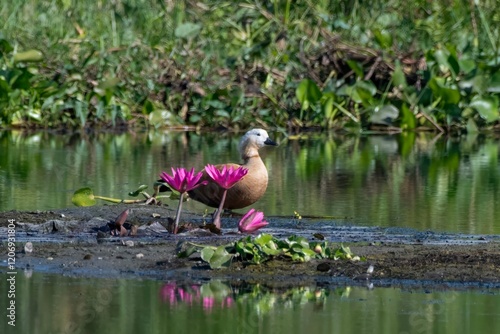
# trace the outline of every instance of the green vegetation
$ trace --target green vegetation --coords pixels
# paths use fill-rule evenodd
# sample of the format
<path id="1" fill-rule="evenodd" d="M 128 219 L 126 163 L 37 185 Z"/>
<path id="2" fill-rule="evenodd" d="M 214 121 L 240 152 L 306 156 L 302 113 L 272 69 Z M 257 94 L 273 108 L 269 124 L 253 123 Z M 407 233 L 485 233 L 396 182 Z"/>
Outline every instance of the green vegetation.
<path id="1" fill-rule="evenodd" d="M 264 1 L 163 1 L 141 0 L 93 1 L 55 0 L 51 1 L 15 0 L 3 4 L 0 13 L 0 127 L 11 126 L 57 128 L 144 126 L 246 127 L 263 124 L 285 128 L 316 127 L 360 131 L 375 128 L 398 130 L 431 129 L 441 131 L 493 129 L 499 126 L 500 66 L 500 10 L 495 1 L 350 1 L 296 1 L 286 0 Z"/>
<path id="2" fill-rule="evenodd" d="M 313 259 L 318 259 L 349 260 L 358 261 L 362 259 L 358 256 L 354 256 L 350 248 L 342 245 L 337 248 L 331 248 L 326 240 L 321 242 L 313 241 L 310 242 L 305 238 L 294 235 L 284 239 L 278 239 L 269 234 L 262 233 L 253 238 L 248 236 L 227 245 L 215 246 L 198 245 L 188 242 L 185 243 L 187 246 L 179 252 L 178 257 L 187 257 L 198 251 L 199 251 L 203 260 L 209 264 L 212 269 L 217 269 L 229 266 L 233 260 L 239 260 L 249 264 L 260 264 L 270 260 L 276 257 L 282 257 L 291 259 L 292 261 L 307 262 Z"/>

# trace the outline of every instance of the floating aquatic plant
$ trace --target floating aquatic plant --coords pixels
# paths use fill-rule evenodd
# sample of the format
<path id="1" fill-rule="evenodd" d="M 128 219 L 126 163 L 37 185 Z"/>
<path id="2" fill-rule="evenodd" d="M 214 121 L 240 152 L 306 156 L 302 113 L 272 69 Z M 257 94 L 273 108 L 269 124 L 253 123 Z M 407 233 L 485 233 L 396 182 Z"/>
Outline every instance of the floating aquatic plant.
<path id="1" fill-rule="evenodd" d="M 77 189 L 74 193 L 72 197 L 72 203 L 76 206 L 94 206 L 96 203 L 96 199 L 98 199 L 113 203 L 120 204 L 118 203 L 127 204 L 136 204 L 140 203 L 149 204 L 160 204 L 159 199 L 164 198 L 173 198 L 172 194 L 166 195 L 159 195 L 160 190 L 163 184 L 159 182 L 155 182 L 153 186 L 155 192 L 151 195 L 144 191 L 149 187 L 146 185 L 141 185 L 134 191 L 129 192 L 128 195 L 132 197 L 136 197 L 140 195 L 143 195 L 145 199 L 126 199 L 106 197 L 97 195 L 94 194 L 92 189 L 88 187 Z"/>
<path id="2" fill-rule="evenodd" d="M 203 174 L 202 171 L 196 174 L 193 167 L 189 172 L 184 168 L 172 168 L 172 176 L 165 172 L 161 172 L 160 176 L 171 188 L 179 192 L 180 196 L 173 231 L 174 234 L 176 234 L 178 230 L 178 225 L 182 207 L 183 199 L 184 194 L 188 191 L 192 190 L 202 185 L 205 185 L 209 182 L 205 181 L 199 182 Z"/>
<path id="3" fill-rule="evenodd" d="M 268 222 L 264 220 L 264 216 L 263 212 L 259 212 L 252 208 L 243 216 L 238 225 L 238 230 L 242 233 L 252 233 L 265 226 L 268 225 Z"/>
<path id="4" fill-rule="evenodd" d="M 278 256 L 283 257 L 287 257 L 294 261 L 305 262 L 315 259 L 323 259 L 342 260 L 359 261 L 364 259 L 353 254 L 349 247 L 344 246 L 336 247 L 331 246 L 327 241 L 318 242 L 314 241 L 309 242 L 306 238 L 297 236 L 291 236 L 285 239 L 278 239 L 269 234 L 260 234 L 255 237 L 248 236 L 229 244 L 217 246 L 204 245 L 200 245 L 188 242 L 183 243 L 180 247 L 179 257 L 187 257 L 199 251 L 202 259 L 209 264 L 212 269 L 215 269 L 229 266 L 233 260 L 238 260 L 252 264 L 260 264 L 270 260 Z"/>
<path id="5" fill-rule="evenodd" d="M 221 201 L 213 219 L 213 223 L 217 228 L 221 229 L 221 215 L 226 197 L 228 189 L 232 187 L 244 177 L 248 173 L 248 169 L 241 167 L 236 168 L 232 166 L 227 167 L 226 164 L 220 169 L 213 165 L 208 164 L 205 168 L 205 170 L 210 177 L 221 187 L 224 189 L 223 195 Z"/>

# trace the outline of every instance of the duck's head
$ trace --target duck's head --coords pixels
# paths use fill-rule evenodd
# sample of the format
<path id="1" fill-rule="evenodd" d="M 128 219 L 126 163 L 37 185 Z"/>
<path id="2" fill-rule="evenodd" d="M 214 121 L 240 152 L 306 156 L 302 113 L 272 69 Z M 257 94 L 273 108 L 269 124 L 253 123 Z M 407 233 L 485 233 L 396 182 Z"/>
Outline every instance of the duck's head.
<path id="1" fill-rule="evenodd" d="M 253 146 L 258 149 L 267 145 L 272 146 L 277 146 L 278 144 L 269 138 L 268 132 L 262 129 L 253 129 L 245 133 L 245 134 L 240 141 L 239 146 L 240 152 L 245 150 L 245 148 L 249 146 Z"/>

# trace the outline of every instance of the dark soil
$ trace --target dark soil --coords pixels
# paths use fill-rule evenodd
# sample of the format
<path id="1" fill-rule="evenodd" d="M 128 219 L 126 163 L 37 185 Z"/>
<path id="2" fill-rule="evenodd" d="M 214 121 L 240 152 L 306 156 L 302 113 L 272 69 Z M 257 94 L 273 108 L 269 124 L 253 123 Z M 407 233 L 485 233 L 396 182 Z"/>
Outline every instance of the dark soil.
<path id="1" fill-rule="evenodd" d="M 231 281 L 243 280 L 281 286 L 289 286 L 316 283 L 348 282 L 348 284 L 366 284 L 372 282 L 379 285 L 410 284 L 424 284 L 439 285 L 460 284 L 468 286 L 500 286 L 500 235 L 468 235 L 425 232 L 402 228 L 384 228 L 351 226 L 338 221 L 304 220 L 282 217 L 269 218 L 271 228 L 262 229 L 280 238 L 295 234 L 305 236 L 312 240 L 315 233 L 321 234 L 334 243 L 340 242 L 349 246 L 355 255 L 366 257 L 366 261 L 316 260 L 304 263 L 298 263 L 285 259 L 278 258 L 258 266 L 235 262 L 227 269 L 211 270 L 196 253 L 187 259 L 181 259 L 176 256 L 178 248 L 183 241 L 214 245 L 228 243 L 241 237 L 236 231 L 238 217 L 224 217 L 223 235 L 215 235 L 203 229 L 196 228 L 188 232 L 175 235 L 166 232 L 167 218 L 176 215 L 172 209 L 162 207 L 117 205 L 86 208 L 75 208 L 43 212 L 24 212 L 12 211 L 0 213 L 0 235 L 5 245 L 9 220 L 14 221 L 16 226 L 16 270 L 22 269 L 82 276 L 141 278 L 148 277 L 177 280 L 222 278 Z M 106 229 L 107 223 L 114 220 L 126 208 L 132 209 L 125 223 L 137 226 L 137 234 L 133 236 L 112 236 Z M 203 225 L 203 217 L 183 212 L 182 218 L 194 226 Z M 33 243 L 33 251 L 27 254 L 23 248 L 28 241 Z M 375 268 L 371 276 L 365 273 L 371 264 Z M 1 262 L 5 267 L 7 254 L 3 253 Z"/>

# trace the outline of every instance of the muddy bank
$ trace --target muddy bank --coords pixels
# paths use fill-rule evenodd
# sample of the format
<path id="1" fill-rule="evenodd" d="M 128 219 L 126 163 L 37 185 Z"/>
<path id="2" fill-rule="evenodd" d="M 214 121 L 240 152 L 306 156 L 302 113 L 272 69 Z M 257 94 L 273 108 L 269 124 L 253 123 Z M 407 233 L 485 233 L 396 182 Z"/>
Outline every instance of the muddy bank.
<path id="1" fill-rule="evenodd" d="M 169 208 L 148 206 L 128 206 L 120 205 L 85 208 L 74 208 L 43 212 L 22 212 L 12 211 L 0 213 L 0 235 L 5 245 L 9 221 L 14 222 L 16 229 L 16 271 L 30 270 L 82 276 L 173 279 L 180 281 L 196 279 L 201 280 L 217 278 L 233 281 L 259 282 L 277 286 L 288 286 L 311 283 L 321 284 L 339 283 L 364 285 L 370 282 L 379 285 L 409 284 L 440 285 L 461 284 L 465 286 L 500 286 L 500 235 L 471 235 L 425 232 L 402 228 L 361 227 L 347 224 L 343 221 L 301 220 L 284 217 L 269 218 L 270 227 L 262 230 L 278 237 L 287 237 L 294 234 L 304 236 L 312 240 L 315 233 L 323 234 L 330 242 L 340 242 L 350 246 L 355 255 L 365 256 L 367 260 L 363 262 L 316 260 L 304 263 L 292 262 L 286 259 L 277 259 L 258 266 L 234 262 L 229 269 L 212 270 L 196 254 L 187 259 L 177 259 L 176 252 L 179 242 L 186 241 L 214 245 L 227 243 L 242 236 L 236 233 L 238 217 L 224 217 L 223 222 L 223 235 L 217 236 L 199 228 L 176 236 L 168 234 L 165 229 L 168 217 L 173 217 L 176 213 Z M 137 235 L 122 237 L 97 232 L 126 208 L 133 208 L 126 222 L 137 227 Z M 203 224 L 204 218 L 194 214 L 184 213 L 182 218 L 196 226 Z M 29 253 L 24 252 L 24 244 L 29 241 L 33 243 L 33 251 Z M 6 251 L 2 255 L 2 271 L 6 270 Z M 370 264 L 374 266 L 373 274 L 367 276 L 366 271 Z"/>

